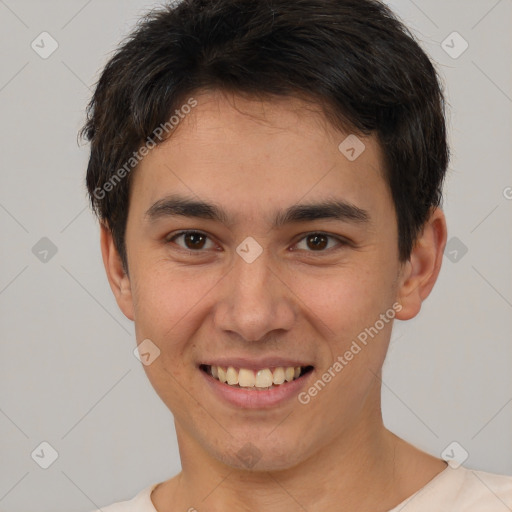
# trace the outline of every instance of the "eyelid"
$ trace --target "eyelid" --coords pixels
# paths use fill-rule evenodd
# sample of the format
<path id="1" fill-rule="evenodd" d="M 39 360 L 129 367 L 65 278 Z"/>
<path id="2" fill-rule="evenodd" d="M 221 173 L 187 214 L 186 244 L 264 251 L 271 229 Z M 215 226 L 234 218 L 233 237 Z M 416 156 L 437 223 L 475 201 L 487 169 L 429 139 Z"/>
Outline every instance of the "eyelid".
<path id="1" fill-rule="evenodd" d="M 318 255 L 319 256 L 323 254 L 328 254 L 338 248 L 346 246 L 352 243 L 344 237 L 320 231 L 314 231 L 314 230 L 299 234 L 297 241 L 292 245 L 295 246 L 306 238 L 311 235 L 323 235 L 328 238 L 334 239 L 338 242 L 338 246 L 323 250 L 317 251 L 304 251 L 314 256 Z M 200 234 L 206 237 L 207 239 L 212 240 L 212 237 L 203 231 L 194 229 L 189 229 L 187 230 L 183 230 L 169 235 L 165 237 L 166 243 L 170 243 L 180 236 L 191 233 Z M 202 254 L 207 251 L 204 249 L 192 250 L 179 246 L 178 247 L 188 253 L 198 254 Z M 292 251 L 297 251 L 296 249 L 292 249 Z"/>

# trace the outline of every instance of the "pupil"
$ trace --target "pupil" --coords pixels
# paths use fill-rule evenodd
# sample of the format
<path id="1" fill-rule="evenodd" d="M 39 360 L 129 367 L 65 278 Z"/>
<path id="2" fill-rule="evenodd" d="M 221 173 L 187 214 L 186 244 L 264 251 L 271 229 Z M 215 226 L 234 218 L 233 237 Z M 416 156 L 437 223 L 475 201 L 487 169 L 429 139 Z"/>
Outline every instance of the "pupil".
<path id="1" fill-rule="evenodd" d="M 185 235 L 186 237 L 187 242 L 192 240 L 192 244 L 193 248 L 197 249 L 198 248 L 202 248 L 203 244 L 197 244 L 198 240 L 198 238 L 204 238 L 202 234 L 198 233 L 189 233 Z M 187 243 L 187 245 L 191 245 L 189 244 Z"/>
<path id="2" fill-rule="evenodd" d="M 326 236 L 321 234 L 320 235 L 316 234 L 318 235 L 311 235 L 309 238 L 310 242 L 311 240 L 315 240 L 314 241 L 312 245 L 317 248 L 325 248 L 326 244 L 325 239 L 326 241 Z M 323 240 L 323 243 L 318 241 L 321 239 Z"/>

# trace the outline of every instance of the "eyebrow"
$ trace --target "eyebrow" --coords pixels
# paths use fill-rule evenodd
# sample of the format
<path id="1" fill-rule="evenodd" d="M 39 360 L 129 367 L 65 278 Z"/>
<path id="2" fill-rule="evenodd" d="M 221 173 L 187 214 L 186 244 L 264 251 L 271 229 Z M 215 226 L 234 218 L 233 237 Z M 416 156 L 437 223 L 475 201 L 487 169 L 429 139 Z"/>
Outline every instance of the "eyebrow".
<path id="1" fill-rule="evenodd" d="M 309 222 L 321 219 L 330 219 L 347 222 L 352 222 L 369 225 L 371 217 L 367 211 L 343 200 L 330 199 L 318 202 L 294 205 L 284 210 L 277 211 L 274 216 L 272 228 L 276 229 L 290 223 Z M 205 219 L 217 221 L 227 225 L 231 224 L 229 216 L 223 208 L 213 203 L 175 194 L 161 199 L 156 202 L 144 213 L 149 222 L 154 222 L 162 218 L 176 216 Z"/>

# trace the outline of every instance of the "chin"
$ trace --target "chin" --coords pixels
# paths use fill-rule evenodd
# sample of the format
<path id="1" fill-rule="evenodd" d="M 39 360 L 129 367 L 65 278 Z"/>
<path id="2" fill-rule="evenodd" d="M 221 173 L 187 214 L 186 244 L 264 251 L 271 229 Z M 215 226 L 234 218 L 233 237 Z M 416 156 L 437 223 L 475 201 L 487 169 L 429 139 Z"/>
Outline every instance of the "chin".
<path id="1" fill-rule="evenodd" d="M 290 469 L 298 465 L 306 459 L 307 455 L 298 451 L 297 448 L 298 443 L 294 442 L 290 436 L 284 437 L 289 440 L 284 444 L 282 439 L 276 439 L 279 443 L 279 447 L 274 443 L 269 442 L 268 433 L 264 432 L 259 436 L 244 436 L 244 438 L 253 440 L 241 441 L 228 441 L 227 446 L 223 449 L 217 446 L 212 447 L 211 455 L 217 460 L 230 467 L 237 470 L 246 470 L 255 473 L 273 471 L 281 471 Z"/>

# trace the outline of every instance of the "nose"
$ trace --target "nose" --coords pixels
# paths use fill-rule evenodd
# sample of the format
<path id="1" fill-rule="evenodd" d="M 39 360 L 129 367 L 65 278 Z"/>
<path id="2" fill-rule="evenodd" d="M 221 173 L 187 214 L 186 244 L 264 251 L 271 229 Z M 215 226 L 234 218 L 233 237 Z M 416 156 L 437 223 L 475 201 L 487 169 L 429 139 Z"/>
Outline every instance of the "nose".
<path id="1" fill-rule="evenodd" d="M 297 299 L 291 288 L 288 276 L 273 265 L 267 251 L 263 250 L 262 254 L 255 260 L 249 263 L 237 255 L 234 259 L 233 268 L 223 280 L 220 290 L 221 296 L 215 312 L 214 325 L 223 331 L 237 334 L 241 339 L 250 342 L 266 339 L 273 331 L 290 330 L 296 320 L 298 308 Z"/>

